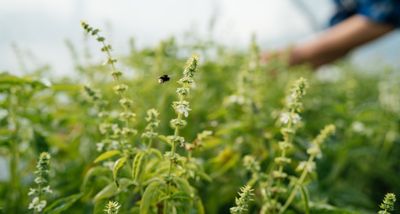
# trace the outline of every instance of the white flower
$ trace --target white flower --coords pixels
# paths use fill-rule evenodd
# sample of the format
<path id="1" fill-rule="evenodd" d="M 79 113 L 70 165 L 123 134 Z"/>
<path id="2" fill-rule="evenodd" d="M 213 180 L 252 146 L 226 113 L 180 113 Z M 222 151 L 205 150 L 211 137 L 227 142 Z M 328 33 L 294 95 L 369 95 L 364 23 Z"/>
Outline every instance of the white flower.
<path id="1" fill-rule="evenodd" d="M 280 118 L 280 122 L 283 124 L 288 124 L 289 122 L 289 120 L 292 124 L 296 124 L 300 122 L 301 118 L 299 114 L 295 113 L 283 112 L 282 114 L 281 112 Z"/>
<path id="2" fill-rule="evenodd" d="M 283 124 L 287 124 L 289 122 L 290 118 L 290 114 L 287 112 L 285 112 L 281 114 L 280 117 L 280 122 Z"/>
<path id="3" fill-rule="evenodd" d="M 292 122 L 295 124 L 299 123 L 301 119 L 300 115 L 296 113 L 292 114 Z"/>
<path id="4" fill-rule="evenodd" d="M 219 123 L 217 122 L 219 121 L 214 120 L 210 122 L 210 125 L 213 127 L 217 127 Z"/>
<path id="5" fill-rule="evenodd" d="M 120 143 L 119 145 L 118 141 L 113 140 L 109 146 L 109 149 L 119 149 Z"/>
<path id="6" fill-rule="evenodd" d="M 310 172 L 314 171 L 314 170 L 316 167 L 315 162 L 301 161 L 298 166 L 297 165 L 296 171 L 302 171 L 304 170 L 310 173 Z"/>
<path id="7" fill-rule="evenodd" d="M 35 195 L 37 192 L 37 190 L 33 188 L 30 188 L 29 192 L 28 193 L 29 197 L 31 195 Z"/>
<path id="8" fill-rule="evenodd" d="M 182 105 L 181 105 L 177 107 L 178 112 L 182 114 L 186 117 L 188 117 L 189 111 L 192 110 Z"/>
<path id="9" fill-rule="evenodd" d="M 50 186 L 47 186 L 43 188 L 42 191 L 44 193 L 52 193 L 52 189 L 51 191 Z"/>
<path id="10" fill-rule="evenodd" d="M 96 147 L 97 151 L 101 152 L 104 148 L 104 143 L 100 142 L 101 143 L 96 143 Z"/>
<path id="11" fill-rule="evenodd" d="M 114 166 L 114 162 L 112 161 L 105 161 L 104 163 L 103 161 L 103 166 L 110 169 L 111 170 L 112 170 Z"/>
<path id="12" fill-rule="evenodd" d="M 356 121 L 352 123 L 352 128 L 354 132 L 356 132 L 361 133 L 365 131 L 365 127 L 363 123 L 358 121 Z"/>
<path id="13" fill-rule="evenodd" d="M 45 200 L 42 200 L 40 201 L 39 197 L 35 197 L 29 205 L 28 209 L 33 209 L 38 212 L 41 212 L 43 210 L 47 203 Z"/>
<path id="14" fill-rule="evenodd" d="M 319 146 L 315 144 L 314 144 L 309 148 L 307 149 L 307 153 L 311 155 L 316 155 L 318 157 L 322 156 L 321 155 L 321 151 Z"/>
<path id="15" fill-rule="evenodd" d="M 120 204 L 118 202 L 114 201 L 109 201 L 106 205 L 105 209 L 103 210 L 108 214 L 114 214 L 118 213 L 119 207 L 120 209 Z"/>
<path id="16" fill-rule="evenodd" d="M 182 114 L 186 117 L 188 117 L 189 113 L 190 110 L 191 112 L 191 109 L 189 107 L 189 103 L 186 101 L 177 101 L 179 102 L 174 102 L 174 106 L 173 106 L 176 112 L 180 114 Z"/>
<path id="17" fill-rule="evenodd" d="M 235 104 L 242 105 L 246 103 L 246 98 L 244 96 L 233 94 L 234 95 L 229 95 L 231 96 L 227 97 L 226 102 L 228 104 Z"/>

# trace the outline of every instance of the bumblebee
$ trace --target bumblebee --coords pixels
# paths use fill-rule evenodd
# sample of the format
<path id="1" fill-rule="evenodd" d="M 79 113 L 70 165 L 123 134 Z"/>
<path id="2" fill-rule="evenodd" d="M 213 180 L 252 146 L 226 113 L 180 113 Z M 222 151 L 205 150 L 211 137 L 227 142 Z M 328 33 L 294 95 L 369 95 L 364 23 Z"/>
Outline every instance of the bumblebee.
<path id="1" fill-rule="evenodd" d="M 167 74 L 163 74 L 165 75 L 160 76 L 158 80 L 159 83 L 161 84 L 169 81 L 170 79 L 170 78 Z"/>

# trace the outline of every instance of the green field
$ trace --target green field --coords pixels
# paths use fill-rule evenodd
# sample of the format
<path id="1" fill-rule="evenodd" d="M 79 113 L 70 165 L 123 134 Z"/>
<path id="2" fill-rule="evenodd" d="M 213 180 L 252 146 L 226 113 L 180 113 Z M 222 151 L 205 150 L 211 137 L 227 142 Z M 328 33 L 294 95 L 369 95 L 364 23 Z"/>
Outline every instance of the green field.
<path id="1" fill-rule="evenodd" d="M 48 67 L 32 67 L 25 75 L 15 76 L 11 70 L 0 73 L 0 213 L 200 213 L 324 213 L 398 213 L 399 207 L 391 212 L 391 195 L 381 204 L 386 193 L 400 194 L 400 72 L 386 67 L 373 72 L 364 72 L 344 61 L 329 66 L 317 72 L 306 66 L 288 67 L 284 61 L 272 61 L 266 64 L 259 64 L 260 50 L 255 40 L 249 42 L 249 48 L 245 50 L 232 49 L 211 41 L 197 40 L 189 43 L 170 38 L 160 42 L 156 47 L 136 48 L 133 40 L 129 41 L 130 53 L 122 56 L 115 56 L 107 38 L 102 38 L 102 33 L 84 23 L 83 27 L 89 44 L 95 45 L 97 49 L 85 49 L 83 53 L 78 51 L 87 44 L 69 44 L 75 68 L 68 76 L 50 79 Z M 104 63 L 91 60 L 88 55 L 102 56 Z M 168 75 L 170 81 L 159 83 L 162 75 Z"/>

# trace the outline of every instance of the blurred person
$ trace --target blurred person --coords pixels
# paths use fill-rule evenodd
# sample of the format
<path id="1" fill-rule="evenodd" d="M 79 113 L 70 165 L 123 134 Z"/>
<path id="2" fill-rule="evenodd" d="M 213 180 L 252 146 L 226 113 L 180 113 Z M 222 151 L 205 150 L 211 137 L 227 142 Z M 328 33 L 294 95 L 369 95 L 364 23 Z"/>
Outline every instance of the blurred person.
<path id="1" fill-rule="evenodd" d="M 352 50 L 358 47 L 381 37 L 392 31 L 396 28 L 400 27 L 400 0 L 334 0 L 335 8 L 335 12 L 330 21 L 330 28 L 323 32 L 314 39 L 287 49 L 274 52 L 266 52 L 262 54 L 262 62 L 268 62 L 271 58 L 287 57 L 289 65 L 309 64 L 315 68 L 334 61 L 344 56 Z"/>

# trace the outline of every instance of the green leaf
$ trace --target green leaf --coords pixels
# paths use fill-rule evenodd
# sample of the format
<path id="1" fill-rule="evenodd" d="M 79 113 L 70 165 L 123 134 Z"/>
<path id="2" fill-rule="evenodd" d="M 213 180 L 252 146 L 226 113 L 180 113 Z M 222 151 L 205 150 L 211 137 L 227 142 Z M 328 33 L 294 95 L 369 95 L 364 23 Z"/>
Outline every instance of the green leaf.
<path id="1" fill-rule="evenodd" d="M 157 181 L 148 185 L 143 194 L 142 201 L 141 199 L 140 206 L 140 213 L 143 214 L 147 214 L 151 213 L 151 209 L 150 211 L 152 205 L 158 202 L 158 200 L 163 196 L 161 195 L 165 195 L 164 193 L 166 189 L 166 184 L 162 182 L 158 181 Z"/>
<path id="2" fill-rule="evenodd" d="M 120 152 L 119 150 L 110 150 L 112 151 L 107 151 L 101 154 L 95 159 L 94 163 L 97 163 L 110 158 L 121 153 Z"/>
<path id="3" fill-rule="evenodd" d="M 77 201 L 83 196 L 83 193 L 80 193 L 76 194 L 59 199 L 55 201 L 50 205 L 44 209 L 43 213 L 46 213 L 57 214 L 67 210 L 69 208 Z"/>
<path id="4" fill-rule="evenodd" d="M 145 153 L 141 151 L 139 151 L 136 155 L 133 161 L 132 166 L 132 176 L 133 180 L 137 182 L 139 178 L 143 165 L 143 158 Z"/>
<path id="5" fill-rule="evenodd" d="M 99 192 L 96 195 L 93 200 L 96 202 L 103 199 L 106 199 L 115 195 L 118 191 L 118 189 L 114 183 L 111 183 L 106 186 Z"/>
<path id="6" fill-rule="evenodd" d="M 127 159 L 128 158 L 124 156 L 124 157 L 119 158 L 114 164 L 113 169 L 113 178 L 115 183 L 117 187 L 119 187 L 119 183 L 117 178 L 118 172 L 124 165 L 126 163 Z"/>
<path id="7" fill-rule="evenodd" d="M 163 157 L 162 152 L 161 154 L 160 150 L 152 148 L 150 148 L 149 151 L 150 154 L 154 154 L 160 159 L 164 158 Z"/>
<path id="8" fill-rule="evenodd" d="M 58 92 L 58 91 L 73 92 L 79 92 L 82 88 L 82 86 L 78 84 L 61 83 L 56 83 L 51 86 L 51 88 L 52 90 Z"/>
<path id="9" fill-rule="evenodd" d="M 360 213 L 355 211 L 339 208 L 326 204 L 322 204 L 318 203 L 319 204 L 312 204 L 312 206 L 310 208 L 310 213 L 327 214 L 357 214 Z"/>
<path id="10" fill-rule="evenodd" d="M 128 188 L 128 186 L 132 184 L 129 180 L 130 179 L 123 178 L 119 180 L 120 188 L 119 188 L 113 183 L 111 183 L 104 187 L 101 191 L 97 193 L 93 200 L 96 203 L 100 201 L 100 200 L 107 199 L 118 194 L 120 190 L 120 189 L 124 189 Z"/>
<path id="11" fill-rule="evenodd" d="M 195 205 L 197 209 L 197 213 L 200 214 L 205 214 L 204 206 L 202 201 L 201 198 L 197 197 L 195 201 Z"/>
<path id="12" fill-rule="evenodd" d="M 304 186 L 300 185 L 302 186 L 300 186 L 301 194 L 303 201 L 305 209 L 305 213 L 308 214 L 310 213 L 309 206 L 309 199 L 306 189 L 305 190 Z"/>
<path id="13" fill-rule="evenodd" d="M 184 192 L 175 192 L 177 193 L 173 193 L 169 198 L 171 200 L 179 200 L 190 201 L 191 199 L 190 195 L 188 193 Z"/>
<path id="14" fill-rule="evenodd" d="M 162 135 L 158 135 L 159 140 L 160 140 L 166 143 L 171 146 L 172 146 L 171 142 L 170 141 L 166 136 Z"/>
<path id="15" fill-rule="evenodd" d="M 193 193 L 193 189 L 187 180 L 180 177 L 174 177 L 174 182 L 179 190 L 186 193 L 191 197 L 194 197 Z"/>
<path id="16" fill-rule="evenodd" d="M 85 175 L 81 186 L 81 190 L 83 191 L 87 188 L 89 183 L 90 183 L 90 179 L 95 176 L 96 176 L 109 173 L 109 168 L 104 167 L 100 166 L 96 166 L 89 169 Z"/>
<path id="17" fill-rule="evenodd" d="M 20 77 L 6 73 L 0 73 L 0 88 L 6 88 L 10 86 L 25 85 L 30 85 L 38 89 L 43 89 L 49 87 L 44 83 L 39 81 L 31 78 L 32 77 Z"/>
<path id="18" fill-rule="evenodd" d="M 212 180 L 212 178 L 203 171 L 201 169 L 197 171 L 196 174 L 202 179 L 206 181 L 211 182 Z"/>

